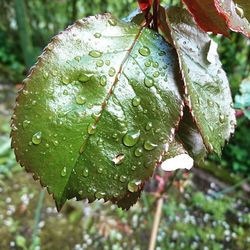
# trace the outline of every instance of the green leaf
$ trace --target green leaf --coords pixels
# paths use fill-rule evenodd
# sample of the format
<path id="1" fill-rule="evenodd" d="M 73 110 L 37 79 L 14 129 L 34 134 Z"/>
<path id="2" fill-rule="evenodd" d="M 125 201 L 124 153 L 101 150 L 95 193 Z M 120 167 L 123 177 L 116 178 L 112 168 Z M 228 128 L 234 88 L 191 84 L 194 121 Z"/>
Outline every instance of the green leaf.
<path id="1" fill-rule="evenodd" d="M 178 73 L 178 64 L 177 57 L 173 48 L 166 44 L 162 37 L 148 29 L 120 21 L 108 14 L 104 14 L 77 21 L 74 25 L 54 38 L 44 51 L 24 82 L 25 84 L 17 99 L 17 103 L 12 120 L 12 145 L 15 150 L 16 158 L 27 171 L 32 172 L 35 178 L 39 178 L 42 185 L 46 186 L 55 199 L 58 209 L 62 207 L 66 200 L 75 197 L 79 200 L 87 198 L 91 202 L 98 199 L 110 200 L 127 209 L 126 197 L 131 196 L 127 201 L 132 205 L 139 195 L 132 192 L 128 187 L 130 182 L 137 182 L 138 190 L 134 188 L 135 192 L 139 192 L 144 183 L 152 174 L 155 165 L 164 150 L 164 144 L 169 142 L 178 123 L 182 107 L 182 101 L 175 80 Z"/>
<path id="2" fill-rule="evenodd" d="M 225 73 L 222 68 L 216 48 L 215 42 L 209 38 L 207 34 L 199 29 L 194 22 L 190 14 L 185 10 L 177 8 L 170 8 L 168 13 L 172 36 L 179 59 L 179 63 L 185 87 L 185 101 L 191 111 L 193 117 L 203 139 L 205 145 L 209 152 L 214 151 L 219 155 L 221 152 L 221 148 L 224 144 L 225 140 L 229 140 L 230 136 L 234 131 L 236 121 L 235 120 L 234 110 L 232 108 L 232 100 L 228 81 Z"/>
<path id="3" fill-rule="evenodd" d="M 189 110 L 186 106 L 184 109 L 184 113 L 177 130 L 176 138 L 187 151 L 190 156 L 199 164 L 203 160 L 207 153 L 207 151 L 203 142 L 203 140 L 201 136 Z"/>

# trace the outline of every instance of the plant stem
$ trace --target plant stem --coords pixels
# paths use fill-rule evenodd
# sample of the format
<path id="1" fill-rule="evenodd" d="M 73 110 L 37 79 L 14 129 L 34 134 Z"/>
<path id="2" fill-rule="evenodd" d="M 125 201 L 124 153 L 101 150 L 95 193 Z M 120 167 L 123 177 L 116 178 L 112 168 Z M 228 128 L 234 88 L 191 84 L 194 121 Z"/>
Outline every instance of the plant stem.
<path id="1" fill-rule="evenodd" d="M 45 194 L 45 190 L 42 190 L 40 193 L 38 200 L 37 205 L 35 212 L 35 216 L 34 221 L 35 221 L 32 234 L 32 241 L 30 249 L 34 250 L 37 246 L 37 239 L 38 229 L 38 225 L 40 221 L 41 217 L 41 212 L 43 204 Z"/>
<path id="2" fill-rule="evenodd" d="M 158 198 L 157 203 L 156 211 L 155 213 L 153 226 L 151 234 L 149 248 L 148 250 L 154 250 L 155 248 L 157 234 L 160 220 L 162 211 L 162 209 L 164 198 L 161 196 L 162 197 Z"/>

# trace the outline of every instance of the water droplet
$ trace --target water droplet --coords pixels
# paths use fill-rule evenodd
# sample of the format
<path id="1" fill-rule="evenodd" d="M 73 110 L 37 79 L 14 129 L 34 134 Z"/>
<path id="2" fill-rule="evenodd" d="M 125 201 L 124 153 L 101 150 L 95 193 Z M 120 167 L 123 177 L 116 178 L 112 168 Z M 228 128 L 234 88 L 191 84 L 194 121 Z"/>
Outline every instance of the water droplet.
<path id="1" fill-rule="evenodd" d="M 101 191 L 95 193 L 95 197 L 98 199 L 101 199 L 105 197 L 106 193 L 104 192 L 99 192 Z"/>
<path id="2" fill-rule="evenodd" d="M 86 168 L 84 168 L 83 172 L 83 176 L 86 177 L 88 177 L 89 173 L 89 170 Z"/>
<path id="3" fill-rule="evenodd" d="M 90 80 L 90 78 L 94 75 L 90 73 L 88 74 L 82 74 L 79 78 L 78 80 L 81 82 L 86 82 Z"/>
<path id="4" fill-rule="evenodd" d="M 136 170 L 136 166 L 134 164 L 131 168 L 133 171 Z"/>
<path id="5" fill-rule="evenodd" d="M 222 114 L 220 114 L 219 119 L 220 122 L 223 123 L 225 122 L 225 116 Z"/>
<path id="6" fill-rule="evenodd" d="M 125 155 L 123 154 L 119 154 L 114 158 L 111 160 L 113 161 L 115 165 L 119 165 L 120 164 L 124 161 Z"/>
<path id="7" fill-rule="evenodd" d="M 144 82 L 145 86 L 149 88 L 153 86 L 154 84 L 154 80 L 150 77 L 147 76 L 144 80 Z"/>
<path id="8" fill-rule="evenodd" d="M 100 38 L 102 36 L 101 33 L 95 33 L 94 36 L 96 38 Z"/>
<path id="9" fill-rule="evenodd" d="M 108 67 L 110 64 L 110 60 L 106 60 L 105 63 Z"/>
<path id="10" fill-rule="evenodd" d="M 114 76 L 116 72 L 115 68 L 111 67 L 108 72 L 109 76 L 112 77 Z"/>
<path id="11" fill-rule="evenodd" d="M 123 138 L 123 142 L 125 146 L 131 147 L 135 145 L 138 141 L 140 136 L 140 131 L 138 130 L 133 130 L 128 132 L 127 132 Z"/>
<path id="12" fill-rule="evenodd" d="M 153 126 L 152 122 L 148 122 L 145 129 L 148 131 L 153 127 Z"/>
<path id="13" fill-rule="evenodd" d="M 75 99 L 76 99 L 76 103 L 80 105 L 82 105 L 86 103 L 86 99 L 82 96 L 81 95 L 77 95 Z"/>
<path id="14" fill-rule="evenodd" d="M 151 142 L 147 140 L 146 142 L 145 140 L 144 147 L 145 149 L 149 151 L 150 151 L 157 147 L 158 145 Z"/>
<path id="15" fill-rule="evenodd" d="M 43 75 L 44 79 L 47 79 L 49 75 L 47 71 L 46 72 L 45 71 Z"/>
<path id="16" fill-rule="evenodd" d="M 151 61 L 146 61 L 144 65 L 147 67 L 150 67 L 151 65 Z"/>
<path id="17" fill-rule="evenodd" d="M 103 173 L 103 168 L 101 167 L 100 166 L 97 170 L 97 171 L 99 174 Z"/>
<path id="18" fill-rule="evenodd" d="M 81 58 L 80 56 L 76 56 L 74 59 L 78 62 L 82 59 Z"/>
<path id="19" fill-rule="evenodd" d="M 214 106 L 214 102 L 213 101 L 209 99 L 210 100 L 207 100 L 208 105 L 209 107 L 213 107 Z"/>
<path id="20" fill-rule="evenodd" d="M 97 50 L 93 50 L 89 52 L 89 55 L 94 58 L 98 58 L 102 56 L 102 52 L 101 52 Z"/>
<path id="21" fill-rule="evenodd" d="M 160 73 L 157 71 L 153 73 L 153 77 L 157 78 L 158 76 L 159 78 Z"/>
<path id="22" fill-rule="evenodd" d="M 100 83 L 103 87 L 104 86 L 107 84 L 107 77 L 104 75 L 102 75 L 100 79 Z"/>
<path id="23" fill-rule="evenodd" d="M 118 174 L 115 174 L 113 178 L 115 180 L 119 179 L 118 178 Z"/>
<path id="24" fill-rule="evenodd" d="M 101 59 L 97 61 L 96 64 L 97 67 L 102 67 L 104 65 L 104 61 Z"/>
<path id="25" fill-rule="evenodd" d="M 23 128 L 26 128 L 30 123 L 30 121 L 28 120 L 24 120 L 22 124 Z"/>
<path id="26" fill-rule="evenodd" d="M 67 85 L 68 83 L 69 85 L 69 78 L 67 76 L 63 76 L 62 79 L 63 84 Z"/>
<path id="27" fill-rule="evenodd" d="M 121 183 L 122 181 L 122 183 L 126 182 L 127 178 L 126 176 L 122 175 L 121 175 L 119 179 Z"/>
<path id="28" fill-rule="evenodd" d="M 138 157 L 142 156 L 143 152 L 143 149 L 141 148 L 137 148 L 134 153 L 136 157 Z"/>
<path id="29" fill-rule="evenodd" d="M 67 172 L 67 171 L 66 167 L 64 167 L 61 172 L 61 176 L 64 177 L 66 176 Z"/>
<path id="30" fill-rule="evenodd" d="M 68 95 L 68 91 L 66 90 L 64 90 L 63 93 L 63 95 Z"/>
<path id="31" fill-rule="evenodd" d="M 158 68 L 159 66 L 158 62 L 154 62 L 153 65 L 154 68 Z"/>
<path id="32" fill-rule="evenodd" d="M 146 56 L 150 55 L 150 49 L 148 47 L 144 46 L 143 46 L 138 50 L 139 52 L 142 56 Z"/>
<path id="33" fill-rule="evenodd" d="M 128 186 L 128 190 L 131 192 L 137 192 L 139 189 L 142 182 L 140 181 L 142 180 L 133 180 L 129 182 L 127 188 Z"/>
<path id="34" fill-rule="evenodd" d="M 96 126 L 93 124 L 89 124 L 88 129 L 88 134 L 92 135 L 93 134 L 94 134 L 96 130 Z"/>
<path id="35" fill-rule="evenodd" d="M 132 101 L 132 105 L 135 107 L 139 106 L 141 101 L 142 100 L 138 97 L 134 97 Z"/>
<path id="36" fill-rule="evenodd" d="M 36 145 L 40 144 L 42 139 L 42 132 L 38 131 L 40 132 L 35 133 L 32 138 L 32 143 Z"/>
<path id="37" fill-rule="evenodd" d="M 116 26 L 117 25 L 117 21 L 113 19 L 109 19 L 108 22 L 111 26 Z"/>

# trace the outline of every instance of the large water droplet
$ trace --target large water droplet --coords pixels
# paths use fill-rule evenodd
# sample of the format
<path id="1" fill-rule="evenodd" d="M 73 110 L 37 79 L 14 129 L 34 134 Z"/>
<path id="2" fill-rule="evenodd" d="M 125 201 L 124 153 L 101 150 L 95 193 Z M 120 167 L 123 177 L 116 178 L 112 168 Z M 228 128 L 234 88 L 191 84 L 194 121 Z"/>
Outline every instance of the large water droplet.
<path id="1" fill-rule="evenodd" d="M 150 53 L 150 49 L 148 47 L 144 46 L 143 46 L 138 50 L 141 55 L 144 56 L 148 56 Z"/>
<path id="2" fill-rule="evenodd" d="M 102 56 L 102 52 L 101 52 L 97 50 L 93 50 L 89 52 L 89 55 L 94 58 L 97 58 Z"/>
<path id="3" fill-rule="evenodd" d="M 147 140 L 146 142 L 145 140 L 144 147 L 145 149 L 149 151 L 150 151 L 157 147 L 158 145 L 151 142 Z"/>
<path id="4" fill-rule="evenodd" d="M 137 148 L 134 153 L 136 157 L 138 157 L 142 156 L 143 152 L 143 149 L 141 148 Z"/>
<path id="5" fill-rule="evenodd" d="M 140 105 L 140 101 L 141 101 L 140 97 L 134 97 L 132 101 L 132 105 L 135 107 L 136 107 Z"/>
<path id="6" fill-rule="evenodd" d="M 128 186 L 128 190 L 131 192 L 137 192 L 139 189 L 141 184 L 141 180 L 133 180 L 129 182 L 127 188 Z"/>
<path id="7" fill-rule="evenodd" d="M 36 145 L 40 144 L 42 139 L 42 132 L 40 131 L 36 133 L 32 136 L 32 143 Z"/>
<path id="8" fill-rule="evenodd" d="M 82 96 L 81 95 L 77 95 L 76 98 L 76 103 L 80 105 L 82 105 L 86 103 L 86 99 Z"/>
<path id="9" fill-rule="evenodd" d="M 153 86 L 154 84 L 154 80 L 150 77 L 147 76 L 144 80 L 144 82 L 145 86 L 149 88 Z"/>
<path id="10" fill-rule="evenodd" d="M 66 167 L 64 167 L 61 172 L 61 176 L 64 177 L 66 176 L 67 172 L 67 171 Z"/>
<path id="11" fill-rule="evenodd" d="M 124 145 L 129 146 L 127 147 L 131 147 L 133 146 L 138 142 L 140 135 L 140 131 L 138 130 L 133 130 L 128 132 L 127 132 L 123 138 L 123 141 Z"/>

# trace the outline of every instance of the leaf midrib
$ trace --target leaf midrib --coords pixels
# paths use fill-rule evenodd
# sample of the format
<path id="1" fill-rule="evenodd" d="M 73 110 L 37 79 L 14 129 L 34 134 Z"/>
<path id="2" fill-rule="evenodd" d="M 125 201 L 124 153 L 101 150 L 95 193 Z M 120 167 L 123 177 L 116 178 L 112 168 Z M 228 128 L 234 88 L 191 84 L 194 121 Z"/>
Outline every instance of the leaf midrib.
<path id="1" fill-rule="evenodd" d="M 144 28 L 142 25 L 139 29 L 138 33 L 135 36 L 133 41 L 120 65 L 118 72 L 116 74 L 114 81 L 109 90 L 108 93 L 104 99 L 104 100 L 101 105 L 100 116 L 96 117 L 95 121 L 93 124 L 95 127 L 101 118 L 103 113 L 108 103 L 108 101 L 112 95 L 113 91 L 119 80 L 121 73 L 122 75 L 123 69 L 138 40 Z M 73 171 L 80 157 L 84 152 L 87 147 L 89 139 L 91 136 L 91 134 L 87 134 L 87 138 L 85 140 L 82 145 L 86 145 L 83 152 L 79 153 L 77 158 L 76 159 L 65 183 L 66 183 L 62 191 L 62 193 L 60 199 L 60 204 L 59 209 L 64 204 L 61 204 L 61 200 L 64 195 L 65 191 L 71 177 Z M 105 104 L 106 102 L 106 106 Z"/>

